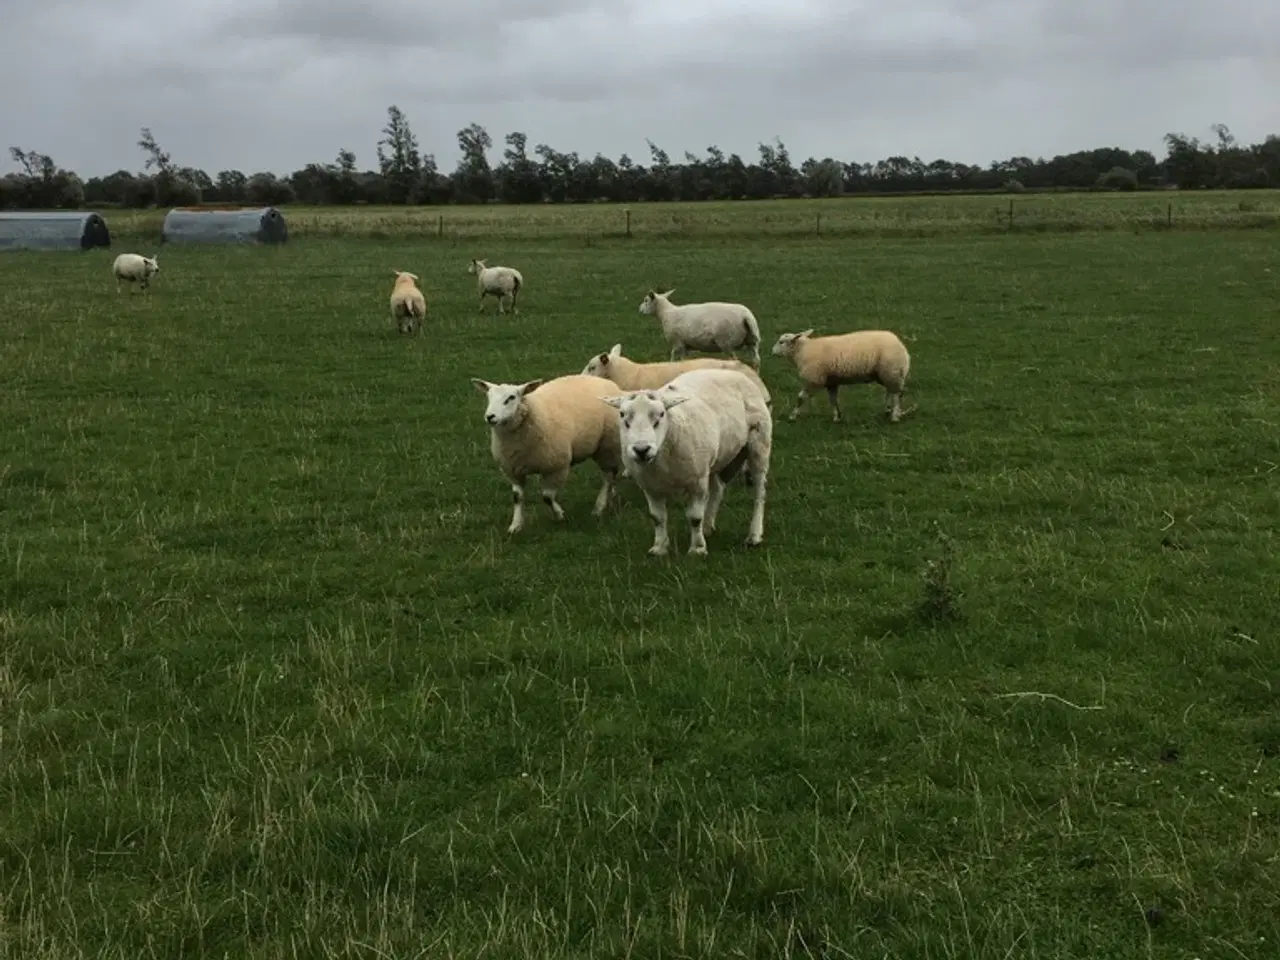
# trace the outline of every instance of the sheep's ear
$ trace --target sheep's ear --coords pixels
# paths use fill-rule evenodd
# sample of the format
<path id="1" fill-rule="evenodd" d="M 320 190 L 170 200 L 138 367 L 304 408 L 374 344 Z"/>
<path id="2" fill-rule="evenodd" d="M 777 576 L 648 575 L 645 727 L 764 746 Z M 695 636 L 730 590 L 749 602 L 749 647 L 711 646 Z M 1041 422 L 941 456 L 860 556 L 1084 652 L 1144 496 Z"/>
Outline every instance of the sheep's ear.
<path id="1" fill-rule="evenodd" d="M 407 275 L 416 282 L 420 279 L 416 274 L 408 273 Z"/>
<path id="2" fill-rule="evenodd" d="M 661 295 L 664 299 L 668 299 L 674 294 L 675 290 L 674 288 L 667 291 Z"/>
<path id="3" fill-rule="evenodd" d="M 483 379 L 475 378 L 471 378 L 471 382 L 479 392 L 487 394 L 491 384 Z"/>
<path id="4" fill-rule="evenodd" d="M 534 391 L 545 382 L 541 379 L 536 379 L 526 382 L 520 386 L 519 391 L 521 396 L 526 396 Z"/>
<path id="5" fill-rule="evenodd" d="M 600 353 L 597 358 L 598 362 L 602 365 L 608 365 L 610 360 L 611 354 L 607 353 Z"/>
<path id="6" fill-rule="evenodd" d="M 814 331 L 814 328 L 810 328 L 797 334 L 796 337 L 799 338 L 806 338 L 812 335 Z"/>
<path id="7" fill-rule="evenodd" d="M 613 345 L 607 355 L 609 357 L 616 357 L 620 356 L 622 351 L 621 344 L 619 343 Z"/>
<path id="8" fill-rule="evenodd" d="M 672 392 L 664 392 L 660 399 L 665 409 L 669 410 L 673 407 L 683 403 L 689 398 L 684 395 Z"/>
<path id="9" fill-rule="evenodd" d="M 626 397 L 619 395 L 601 397 L 600 399 L 605 403 L 616 409 L 620 409 Z"/>

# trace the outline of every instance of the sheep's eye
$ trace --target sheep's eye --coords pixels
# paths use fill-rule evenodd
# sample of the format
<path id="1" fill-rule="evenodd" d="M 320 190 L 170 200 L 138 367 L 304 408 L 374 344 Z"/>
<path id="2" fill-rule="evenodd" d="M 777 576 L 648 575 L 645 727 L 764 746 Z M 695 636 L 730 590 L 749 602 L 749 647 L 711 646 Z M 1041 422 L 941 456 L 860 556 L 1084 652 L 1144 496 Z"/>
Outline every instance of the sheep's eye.
<path id="1" fill-rule="evenodd" d="M 514 396 L 511 396 L 507 397 L 505 402 L 509 404 L 509 403 L 514 402 L 515 398 Z"/>

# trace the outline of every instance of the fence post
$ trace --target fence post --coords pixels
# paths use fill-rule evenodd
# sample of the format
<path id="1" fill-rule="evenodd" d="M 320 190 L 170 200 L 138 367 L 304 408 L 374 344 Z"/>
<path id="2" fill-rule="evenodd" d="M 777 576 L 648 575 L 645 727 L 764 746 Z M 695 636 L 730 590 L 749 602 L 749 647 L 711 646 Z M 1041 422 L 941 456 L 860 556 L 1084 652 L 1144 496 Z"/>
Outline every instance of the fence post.
<path id="1" fill-rule="evenodd" d="M 443 215 L 438 215 L 437 233 L 438 237 L 442 238 L 443 234 Z"/>
<path id="2" fill-rule="evenodd" d="M 1170 201 L 1167 208 L 1167 226 L 1171 228 L 1172 224 L 1172 204 Z"/>
<path id="3" fill-rule="evenodd" d="M 1008 217 L 1008 225 L 1011 229 L 1013 223 L 1014 209 L 1014 202 L 1012 198 L 1009 200 Z"/>
<path id="4" fill-rule="evenodd" d="M 821 237 L 821 212 L 819 211 L 816 215 L 816 232 L 817 236 Z"/>
<path id="5" fill-rule="evenodd" d="M 631 226 L 631 212 L 628 207 L 625 211 L 625 236 L 630 239 L 632 235 Z"/>

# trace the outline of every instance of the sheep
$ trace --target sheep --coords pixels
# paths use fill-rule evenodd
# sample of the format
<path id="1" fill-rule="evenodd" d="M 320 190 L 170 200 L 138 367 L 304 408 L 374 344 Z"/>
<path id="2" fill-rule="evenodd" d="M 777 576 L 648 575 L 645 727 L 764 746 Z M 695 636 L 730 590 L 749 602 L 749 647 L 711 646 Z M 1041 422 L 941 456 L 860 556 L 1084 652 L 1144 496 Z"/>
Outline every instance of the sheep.
<path id="1" fill-rule="evenodd" d="M 802 382 L 796 406 L 788 418 L 793 422 L 812 392 L 825 385 L 835 423 L 841 420 L 838 398 L 839 387 L 844 384 L 880 382 L 886 392 L 886 407 L 891 422 L 896 423 L 915 408 L 901 409 L 901 400 L 909 370 L 910 358 L 906 347 L 895 333 L 885 330 L 868 330 L 811 338 L 813 328 L 799 333 L 783 333 L 772 347 L 772 354 L 793 360 Z"/>
<path id="2" fill-rule="evenodd" d="M 396 323 L 400 333 L 408 333 L 420 328 L 426 313 L 426 304 L 425 297 L 416 285 L 419 277 L 414 274 L 398 270 L 393 272 L 396 277 L 390 299 L 390 307 L 392 318 Z"/>
<path id="3" fill-rule="evenodd" d="M 665 338 L 672 348 L 670 360 L 677 360 L 689 351 L 733 353 L 739 349 L 749 349 L 752 353 L 751 365 L 758 370 L 760 366 L 759 348 L 761 340 L 758 323 L 751 310 L 742 304 L 719 302 L 710 302 L 675 305 L 668 299 L 675 292 L 673 288 L 662 294 L 650 289 L 640 304 L 639 313 L 658 317 Z"/>
<path id="4" fill-rule="evenodd" d="M 529 474 L 541 476 L 541 496 L 558 521 L 565 518 L 557 496 L 568 480 L 571 466 L 593 458 L 605 476 L 593 509 L 594 516 L 603 514 L 614 491 L 621 466 L 617 418 L 598 401 L 621 392 L 613 382 L 576 373 L 548 380 L 536 379 L 519 384 L 493 383 L 473 377 L 471 382 L 487 397 L 485 419 L 490 428 L 490 447 L 493 458 L 512 487 L 514 507 L 508 534 L 518 533 L 524 526 L 524 489 Z"/>
<path id="5" fill-rule="evenodd" d="M 477 276 L 477 283 L 479 298 L 479 313 L 484 311 L 485 297 L 491 295 L 497 297 L 500 315 L 505 313 L 505 301 L 509 296 L 512 313 L 517 313 L 516 300 L 523 284 L 522 274 L 516 269 L 503 266 L 488 267 L 485 260 L 472 259 L 468 272 Z"/>
<path id="6" fill-rule="evenodd" d="M 616 409 L 620 423 L 620 443 L 624 469 L 643 491 L 656 532 L 649 554 L 664 557 L 669 549 L 667 501 L 674 498 L 686 498 L 691 535 L 689 554 L 706 555 L 705 531 L 713 531 L 725 488 L 744 464 L 749 466 L 755 503 L 745 544 L 755 547 L 763 542 L 766 487 L 771 454 L 772 418 L 754 382 L 738 370 L 703 368 L 682 373 L 661 389 L 634 391 L 601 399 Z"/>
<path id="7" fill-rule="evenodd" d="M 735 369 L 750 377 L 762 391 L 767 405 L 771 405 L 771 395 L 755 369 L 737 359 L 699 358 L 676 361 L 640 363 L 622 356 L 622 348 L 619 342 L 607 352 L 593 356 L 582 370 L 583 374 L 601 377 L 611 380 L 624 390 L 656 389 L 665 385 L 676 376 L 693 369 L 715 368 Z"/>
<path id="8" fill-rule="evenodd" d="M 115 258 L 113 265 L 113 274 L 117 282 L 117 293 L 122 292 L 122 282 L 139 283 L 141 290 L 145 291 L 149 288 L 150 278 L 159 271 L 157 259 L 158 255 L 148 258 L 134 253 L 122 253 Z"/>

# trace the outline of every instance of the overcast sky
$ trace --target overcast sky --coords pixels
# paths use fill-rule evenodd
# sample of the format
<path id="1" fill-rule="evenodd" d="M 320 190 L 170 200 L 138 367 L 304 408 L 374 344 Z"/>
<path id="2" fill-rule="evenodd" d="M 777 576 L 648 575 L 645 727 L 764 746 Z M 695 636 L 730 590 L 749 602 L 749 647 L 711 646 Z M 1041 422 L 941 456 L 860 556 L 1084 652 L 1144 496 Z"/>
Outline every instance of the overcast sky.
<path id="1" fill-rule="evenodd" d="M 490 162 L 498 163 L 504 134 L 515 129 L 558 149 L 648 161 L 646 136 L 678 159 L 714 144 L 753 160 L 759 142 L 781 136 L 797 164 L 809 155 L 867 162 L 897 154 L 984 164 L 1013 155 L 1046 156 L 1105 144 L 1148 149 L 1162 157 L 1161 137 L 1172 130 L 1209 139 L 1209 125 L 1224 121 L 1243 142 L 1280 130 L 1280 0 L 704 0 L 169 0 L 0 0 L 0 147 L 35 149 L 85 176 L 141 167 L 138 128 L 148 125 L 177 165 L 286 173 L 350 147 L 362 168 L 375 166 L 375 148 L 390 103 L 403 108 L 422 146 L 448 172 L 457 161 L 456 131 L 474 120 L 487 127 L 496 144 Z"/>

